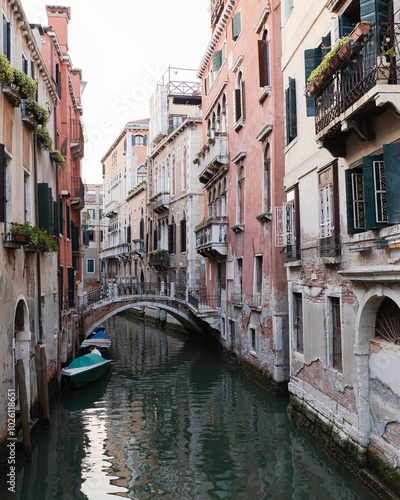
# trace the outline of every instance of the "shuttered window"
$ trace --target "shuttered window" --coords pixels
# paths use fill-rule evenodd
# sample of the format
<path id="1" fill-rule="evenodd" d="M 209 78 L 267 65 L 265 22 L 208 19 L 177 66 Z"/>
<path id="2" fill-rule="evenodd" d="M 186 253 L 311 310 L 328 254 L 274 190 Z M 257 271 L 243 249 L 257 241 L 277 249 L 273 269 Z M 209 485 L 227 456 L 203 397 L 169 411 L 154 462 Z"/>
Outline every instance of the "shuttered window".
<path id="1" fill-rule="evenodd" d="M 205 90 L 205 94 L 206 96 L 209 92 L 210 88 L 210 77 L 209 75 L 205 78 L 204 83 Z"/>
<path id="2" fill-rule="evenodd" d="M 305 50 L 304 54 L 305 66 L 305 82 L 307 86 L 307 81 L 311 73 L 320 63 L 322 59 L 321 47 L 317 47 L 319 48 L 309 49 Z M 311 96 L 306 96 L 306 108 L 307 116 L 315 116 L 314 102 L 314 98 Z"/>
<path id="3" fill-rule="evenodd" d="M 28 62 L 24 55 L 22 55 L 22 70 L 27 76 L 28 74 Z"/>
<path id="4" fill-rule="evenodd" d="M 69 308 L 73 308 L 74 307 L 75 289 L 74 268 L 72 268 L 68 267 L 68 302 Z"/>
<path id="5" fill-rule="evenodd" d="M 94 259 L 87 259 L 87 273 L 94 273 L 95 271 L 95 263 Z"/>
<path id="6" fill-rule="evenodd" d="M 186 218 L 185 218 L 181 220 L 181 253 L 185 253 L 187 249 L 186 242 Z"/>
<path id="7" fill-rule="evenodd" d="M 4 145 L 0 143 L 0 222 L 6 222 L 6 171 L 5 173 L 6 167 Z"/>
<path id="8" fill-rule="evenodd" d="M 221 68 L 222 64 L 222 50 L 219 50 L 214 52 L 212 57 L 213 59 L 213 65 L 212 69 L 213 71 L 217 71 Z"/>
<path id="9" fill-rule="evenodd" d="M 67 203 L 66 208 L 66 216 L 67 234 L 67 238 L 70 239 L 71 235 L 71 229 L 70 212 L 70 207 Z"/>
<path id="10" fill-rule="evenodd" d="M 8 22 L 6 18 L 3 15 L 3 53 L 11 63 L 11 27 L 10 22 Z"/>
<path id="11" fill-rule="evenodd" d="M 400 199 L 398 195 L 400 188 L 400 174 L 398 169 L 400 154 L 400 143 L 383 145 L 383 154 L 381 155 L 363 157 L 362 168 L 347 170 L 346 175 L 347 213 L 348 233 L 353 234 L 364 230 L 381 228 L 391 224 L 400 224 Z"/>
<path id="12" fill-rule="evenodd" d="M 131 243 L 131 227 L 130 224 L 127 228 L 127 243 Z"/>
<path id="13" fill-rule="evenodd" d="M 271 84 L 270 79 L 270 63 L 269 44 L 269 40 L 258 40 L 258 51 L 259 73 L 259 81 L 260 87 L 268 86 Z"/>
<path id="14" fill-rule="evenodd" d="M 241 12 L 237 12 L 239 13 L 234 14 L 232 18 L 232 39 L 235 40 L 238 38 L 241 32 Z"/>
<path id="15" fill-rule="evenodd" d="M 59 205 L 58 203 L 59 211 L 59 232 L 62 236 L 64 233 L 64 203 L 62 197 L 59 197 Z"/>
<path id="16" fill-rule="evenodd" d="M 53 216 L 54 210 L 52 196 L 52 192 L 51 188 L 49 188 L 47 183 L 38 183 L 38 198 L 39 224 L 38 224 L 40 228 L 46 230 L 49 234 L 53 234 Z"/>
<path id="17" fill-rule="evenodd" d="M 289 77 L 289 86 L 286 88 L 285 93 L 286 117 L 286 145 L 290 144 L 297 136 L 297 120 L 296 97 L 296 80 Z"/>
<path id="18" fill-rule="evenodd" d="M 360 13 L 361 21 L 364 21 L 372 23 L 377 22 L 389 22 L 389 2 L 386 0 L 360 0 Z"/>

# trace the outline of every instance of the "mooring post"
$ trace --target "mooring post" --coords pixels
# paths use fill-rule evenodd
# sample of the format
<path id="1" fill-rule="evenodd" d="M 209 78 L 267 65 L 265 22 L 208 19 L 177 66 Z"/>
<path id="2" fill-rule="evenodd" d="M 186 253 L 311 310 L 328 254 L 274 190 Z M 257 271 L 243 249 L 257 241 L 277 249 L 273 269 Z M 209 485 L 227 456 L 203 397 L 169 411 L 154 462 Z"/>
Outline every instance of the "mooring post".
<path id="1" fill-rule="evenodd" d="M 44 345 L 42 345 L 40 350 L 41 358 L 41 363 L 42 383 L 43 403 L 43 407 L 44 421 L 45 425 L 49 425 L 49 420 L 50 416 L 49 411 L 49 396 L 48 392 L 47 365 L 47 356 L 46 349 Z"/>
<path id="2" fill-rule="evenodd" d="M 43 396 L 41 378 L 41 361 L 40 348 L 40 344 L 36 344 L 35 349 L 36 372 L 37 389 L 38 393 L 38 400 L 40 407 L 40 408 L 43 413 Z"/>
<path id="3" fill-rule="evenodd" d="M 173 298 L 175 297 L 175 282 L 171 282 L 170 285 L 170 297 Z"/>
<path id="4" fill-rule="evenodd" d="M 29 425 L 29 408 L 27 398 L 26 384 L 25 375 L 25 370 L 24 365 L 22 359 L 17 359 L 17 375 L 18 381 L 20 402 L 22 426 L 24 447 L 25 451 L 25 460 L 30 461 L 32 457 L 31 454 L 31 443 Z"/>

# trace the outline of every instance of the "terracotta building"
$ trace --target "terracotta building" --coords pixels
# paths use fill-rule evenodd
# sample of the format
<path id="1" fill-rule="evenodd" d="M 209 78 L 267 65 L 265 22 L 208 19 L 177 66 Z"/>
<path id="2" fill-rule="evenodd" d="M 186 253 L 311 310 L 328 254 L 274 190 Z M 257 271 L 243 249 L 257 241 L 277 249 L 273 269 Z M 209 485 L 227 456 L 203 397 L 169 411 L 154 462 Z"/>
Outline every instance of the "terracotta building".
<path id="1" fill-rule="evenodd" d="M 203 146 L 198 153 L 199 178 L 205 189 L 205 221 L 196 231 L 196 247 L 198 252 L 206 258 L 207 294 L 209 302 L 214 297 L 221 312 L 220 343 L 242 360 L 251 363 L 276 382 L 286 382 L 288 374 L 288 341 L 286 280 L 283 255 L 280 248 L 275 248 L 275 220 L 274 207 L 283 203 L 284 145 L 282 98 L 282 76 L 280 67 L 281 45 L 281 25 L 280 2 L 268 1 L 253 2 L 244 0 L 217 0 L 212 3 L 211 19 L 212 35 L 200 65 L 198 75 L 202 80 Z"/>
<path id="2" fill-rule="evenodd" d="M 82 70 L 74 68 L 68 50 L 68 25 L 71 18 L 70 7 L 46 6 L 49 27 L 43 29 L 42 42 L 43 56 L 51 78 L 56 86 L 57 92 L 54 114 L 54 149 L 59 150 L 66 161 L 57 174 L 59 248 L 59 296 L 61 316 L 62 346 L 61 360 L 66 361 L 67 352 L 72 352 L 76 346 L 78 338 L 74 316 L 78 295 L 82 293 L 82 268 L 81 211 L 84 206 L 84 187 L 81 177 L 81 162 L 84 152 L 84 141 L 82 119 L 82 107 L 81 96 L 86 84 L 82 79 Z"/>
<path id="3" fill-rule="evenodd" d="M 290 342 L 290 390 L 295 403 L 319 419 L 332 437 L 342 446 L 352 448 L 364 462 L 367 450 L 399 471 L 400 441 L 399 394 L 400 287 L 397 262 L 399 258 L 398 161 L 400 135 L 398 126 L 400 69 L 398 61 L 400 28 L 399 19 L 400 4 L 397 0 L 377 2 L 365 0 L 319 2 L 307 1 L 287 3 L 282 19 L 283 49 L 282 66 L 284 71 L 286 120 L 285 160 L 286 166 L 285 177 L 286 199 L 282 207 L 288 224 L 281 226 L 280 243 L 285 251 L 289 294 Z M 321 71 L 321 61 L 330 61 L 327 71 Z"/>

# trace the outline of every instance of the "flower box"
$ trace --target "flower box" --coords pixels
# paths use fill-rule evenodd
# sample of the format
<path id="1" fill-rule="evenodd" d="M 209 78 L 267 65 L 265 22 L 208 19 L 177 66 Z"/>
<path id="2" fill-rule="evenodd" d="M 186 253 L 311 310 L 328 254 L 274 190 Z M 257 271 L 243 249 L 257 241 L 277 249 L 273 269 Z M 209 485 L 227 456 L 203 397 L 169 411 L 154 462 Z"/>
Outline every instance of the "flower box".
<path id="1" fill-rule="evenodd" d="M 371 27 L 369 23 L 359 23 L 355 28 L 351 34 L 352 40 L 356 43 L 358 43 L 362 41 L 368 33 L 369 32 Z"/>

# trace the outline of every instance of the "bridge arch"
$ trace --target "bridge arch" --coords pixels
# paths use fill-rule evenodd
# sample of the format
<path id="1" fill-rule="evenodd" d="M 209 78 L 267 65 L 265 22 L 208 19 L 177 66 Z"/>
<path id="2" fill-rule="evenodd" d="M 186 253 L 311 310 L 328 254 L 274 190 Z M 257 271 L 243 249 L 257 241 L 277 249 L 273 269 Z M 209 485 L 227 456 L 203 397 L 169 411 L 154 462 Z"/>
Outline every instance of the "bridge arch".
<path id="1" fill-rule="evenodd" d="M 203 330 L 197 321 L 186 314 L 187 303 L 179 299 L 167 300 L 174 304 L 165 304 L 166 296 L 157 300 L 157 298 L 137 300 L 119 300 L 118 302 L 110 301 L 100 304 L 95 305 L 84 313 L 84 333 L 86 337 L 91 333 L 106 320 L 124 311 L 134 308 L 143 306 L 148 307 L 155 307 L 166 311 L 178 321 L 187 329 L 202 332 Z"/>

